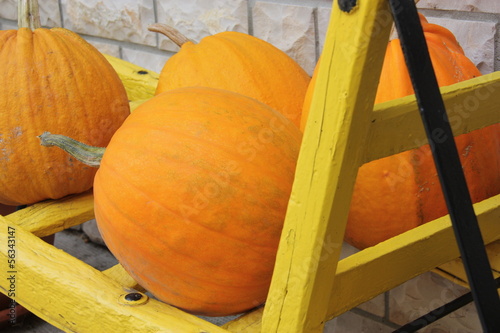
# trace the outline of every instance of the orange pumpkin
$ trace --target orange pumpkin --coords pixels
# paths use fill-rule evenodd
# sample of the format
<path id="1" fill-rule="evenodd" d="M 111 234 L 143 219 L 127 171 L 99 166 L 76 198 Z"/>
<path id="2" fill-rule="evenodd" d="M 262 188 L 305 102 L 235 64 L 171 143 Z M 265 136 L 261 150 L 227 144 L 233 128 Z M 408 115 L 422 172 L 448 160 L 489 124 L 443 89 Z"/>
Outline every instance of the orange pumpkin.
<path id="1" fill-rule="evenodd" d="M 161 25 L 153 25 L 150 29 L 154 31 L 159 31 L 169 36 L 181 46 L 180 51 L 170 58 L 165 64 L 160 74 L 156 94 L 176 88 L 194 86 L 202 86 L 223 89 L 239 93 L 256 99 L 270 106 L 280 112 L 299 126 L 304 98 L 310 79 L 309 75 L 289 56 L 269 43 L 250 35 L 238 32 L 228 31 L 205 37 L 197 45 L 183 36 L 176 31 L 174 36 L 171 28 Z"/>
<path id="2" fill-rule="evenodd" d="M 295 165 L 301 138 L 299 129 L 276 111 L 253 99 L 231 92 L 209 88 L 193 87 L 173 90 L 156 96 L 135 110 L 113 137 L 106 149 L 96 176 L 94 186 L 96 219 L 104 240 L 109 248 L 128 272 L 147 290 L 163 301 L 193 313 L 219 316 L 242 312 L 264 302 L 270 283 L 275 257 L 293 180 Z"/>
<path id="3" fill-rule="evenodd" d="M 425 145 L 419 148 L 363 164 L 359 169 L 354 189 L 346 231 L 346 241 L 361 250 L 447 214 L 447 210 L 429 146 Z M 500 123 L 455 137 L 457 146 L 473 202 L 479 202 L 500 192 Z M 481 75 L 479 71 L 467 57 L 451 32 L 443 27 L 428 23 L 424 16 L 420 14 L 421 21 L 439 86 L 449 85 Z M 388 44 L 375 103 L 379 103 L 414 93 L 401 49 L 399 39 L 394 39 Z M 305 126 L 310 100 L 314 86 L 308 88 L 301 128 Z"/>
<path id="4" fill-rule="evenodd" d="M 21 25 L 18 30 L 0 31 L 0 96 L 0 199 L 0 203 L 11 205 L 31 204 L 49 198 L 56 199 L 69 194 L 82 192 L 91 188 L 95 170 L 69 157 L 64 152 L 54 150 L 45 153 L 35 136 L 46 130 L 71 135 L 77 139 L 91 138 L 90 143 L 94 145 L 106 145 L 114 132 L 129 114 L 129 106 L 125 90 L 115 71 L 103 56 L 92 46 L 73 32 L 62 28 L 44 29 L 37 24 L 31 28 Z M 25 13 L 31 17 L 37 17 L 37 13 Z"/>

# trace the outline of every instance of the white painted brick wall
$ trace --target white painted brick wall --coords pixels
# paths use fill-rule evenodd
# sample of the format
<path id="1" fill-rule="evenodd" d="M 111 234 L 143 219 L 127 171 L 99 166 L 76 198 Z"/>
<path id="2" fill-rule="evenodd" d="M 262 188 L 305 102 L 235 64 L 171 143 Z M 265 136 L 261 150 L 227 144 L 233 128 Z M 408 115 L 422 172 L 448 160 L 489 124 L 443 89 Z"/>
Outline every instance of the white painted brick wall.
<path id="1" fill-rule="evenodd" d="M 168 58 L 179 49 L 165 38 L 147 30 L 148 25 L 157 22 L 173 25 L 190 39 L 197 41 L 208 35 L 227 30 L 232 30 L 249 33 L 270 42 L 293 57 L 307 72 L 311 73 L 323 46 L 332 4 L 331 0 L 163 0 L 40 0 L 41 24 L 47 27 L 62 26 L 77 32 L 103 52 L 128 60 L 151 70 L 159 72 Z M 427 273 L 396 288 L 327 323 L 325 333 L 391 332 L 396 326 L 407 322 L 432 307 L 466 291 L 431 273 Z M 500 70 L 500 0 L 421 0 L 418 6 L 430 22 L 442 25 L 452 31 L 468 55 L 484 74 Z M 452 316 L 433 325 L 422 332 L 477 332 L 479 328 L 473 306 L 469 306 Z M 16 0 L 0 0 L 0 29 L 16 29 Z M 351 253 L 352 249 L 347 248 L 345 253 Z"/>

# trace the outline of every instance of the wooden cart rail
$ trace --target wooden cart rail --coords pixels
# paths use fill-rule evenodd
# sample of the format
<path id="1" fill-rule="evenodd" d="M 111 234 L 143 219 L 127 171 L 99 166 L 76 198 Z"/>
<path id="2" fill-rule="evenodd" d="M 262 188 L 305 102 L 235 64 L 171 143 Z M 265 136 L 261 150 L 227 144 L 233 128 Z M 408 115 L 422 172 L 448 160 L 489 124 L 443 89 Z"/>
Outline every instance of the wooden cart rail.
<path id="1" fill-rule="evenodd" d="M 117 327 L 123 327 L 125 332 L 260 332 L 263 309 L 258 309 L 224 325 L 224 330 L 193 316 L 154 300 L 135 306 L 120 302 L 120 297 L 124 294 L 141 289 L 119 264 L 101 273 L 84 263 L 34 236 L 44 236 L 84 222 L 93 218 L 93 198 L 91 194 L 83 194 L 59 200 L 40 203 L 0 219 L 0 242 L 5 245 L 9 229 L 15 231 L 17 257 L 16 280 L 16 299 L 36 315 L 69 332 L 105 332 Z M 328 318 L 332 318 L 426 271 L 454 259 L 459 256 L 449 218 L 447 216 L 429 223 L 339 261 L 332 294 L 328 307 Z M 500 238 L 500 194 L 475 205 L 480 225 L 487 245 Z M 6 294 L 10 286 L 2 276 L 0 290 Z M 6 246 L 1 251 L 0 260 L 7 261 Z M 500 270 L 499 259 L 493 262 L 495 269 Z M 498 243 L 492 243 L 496 250 L 491 255 L 498 254 Z M 452 263 L 442 266 L 445 271 Z M 420 260 L 408 260 L 417 256 Z"/>
<path id="2" fill-rule="evenodd" d="M 59 200 L 42 202 L 4 217 L 0 217 L 0 267 L 5 267 L 9 256 L 8 237 L 15 240 L 15 269 L 1 269 L 0 291 L 6 295 L 13 284 L 7 279 L 14 275 L 15 299 L 33 313 L 67 332 L 175 332 L 284 332 L 288 333 L 321 332 L 326 321 L 418 275 L 459 258 L 459 253 L 448 215 L 338 261 L 356 170 L 362 163 L 417 147 L 426 141 L 413 95 L 373 107 L 375 92 L 392 20 L 385 0 L 375 0 L 360 3 L 348 11 L 340 10 L 335 0 L 308 124 L 304 136 L 293 189 L 286 218 L 270 292 L 265 306 L 246 314 L 220 327 L 144 295 L 137 301 L 127 300 L 124 295 L 142 290 L 120 265 L 101 272 L 38 238 L 93 219 L 93 198 L 91 193 L 76 195 Z M 462 114 L 453 129 L 456 135 L 499 122 L 500 73 L 495 73 L 441 89 L 448 111 L 460 106 L 471 112 Z M 493 257 L 498 253 L 495 241 L 500 240 L 500 194 L 474 205 L 486 244 L 493 244 Z M 472 101 L 479 107 L 467 109 Z"/>

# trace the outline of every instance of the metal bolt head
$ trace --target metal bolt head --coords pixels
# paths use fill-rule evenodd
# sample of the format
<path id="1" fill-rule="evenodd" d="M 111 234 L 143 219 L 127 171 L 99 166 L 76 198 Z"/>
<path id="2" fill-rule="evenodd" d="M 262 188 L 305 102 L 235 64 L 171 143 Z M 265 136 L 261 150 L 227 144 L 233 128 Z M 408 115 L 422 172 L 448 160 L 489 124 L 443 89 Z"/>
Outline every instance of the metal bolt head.
<path id="1" fill-rule="evenodd" d="M 143 294 L 136 292 L 127 294 L 124 296 L 125 300 L 130 301 L 138 301 L 143 298 Z"/>
<path id="2" fill-rule="evenodd" d="M 149 298 L 148 296 L 142 293 L 136 291 L 132 291 L 134 292 L 131 292 L 120 295 L 119 300 L 118 300 L 120 304 L 130 306 L 135 306 L 142 305 L 148 302 Z"/>

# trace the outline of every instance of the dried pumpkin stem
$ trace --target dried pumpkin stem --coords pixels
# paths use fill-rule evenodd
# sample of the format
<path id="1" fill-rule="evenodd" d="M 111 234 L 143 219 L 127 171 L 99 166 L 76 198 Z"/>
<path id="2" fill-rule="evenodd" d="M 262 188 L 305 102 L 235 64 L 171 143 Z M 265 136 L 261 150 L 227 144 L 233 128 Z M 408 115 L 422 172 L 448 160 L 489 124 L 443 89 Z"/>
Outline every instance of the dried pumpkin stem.
<path id="1" fill-rule="evenodd" d="M 101 160 L 106 149 L 102 147 L 96 147 L 85 144 L 63 135 L 53 134 L 49 132 L 45 132 L 41 135 L 37 137 L 41 140 L 41 145 L 49 147 L 54 146 L 58 147 L 68 153 L 76 159 L 85 164 L 91 166 L 96 167 L 100 166 Z"/>
<path id="2" fill-rule="evenodd" d="M 38 0 L 18 0 L 18 28 L 28 28 L 32 30 L 37 29 L 41 27 Z"/>
<path id="3" fill-rule="evenodd" d="M 172 27 L 165 24 L 156 23 L 151 25 L 148 28 L 149 31 L 160 33 L 167 37 L 177 45 L 180 47 L 184 44 L 188 42 L 192 42 L 192 41 L 182 34 L 176 29 Z"/>

